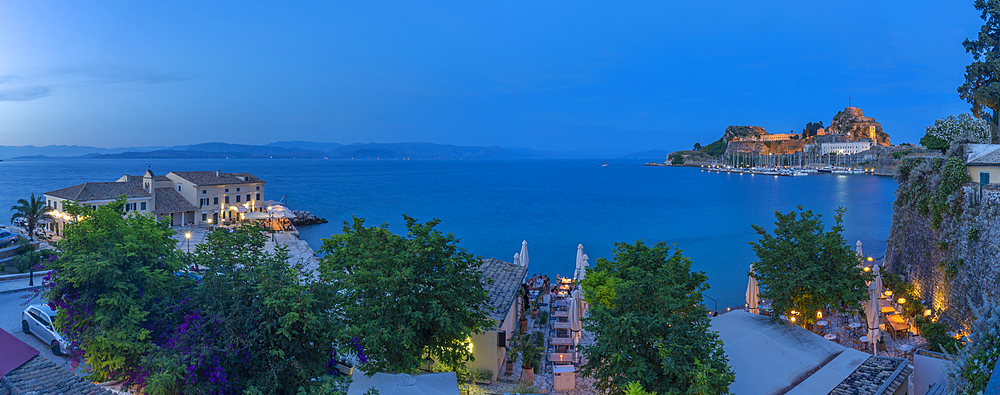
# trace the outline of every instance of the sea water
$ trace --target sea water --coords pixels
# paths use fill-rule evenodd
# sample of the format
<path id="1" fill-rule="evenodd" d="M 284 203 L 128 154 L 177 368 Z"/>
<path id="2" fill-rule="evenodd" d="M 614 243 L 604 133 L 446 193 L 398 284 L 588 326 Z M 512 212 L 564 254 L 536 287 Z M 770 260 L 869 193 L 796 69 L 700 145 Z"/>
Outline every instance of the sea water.
<path id="1" fill-rule="evenodd" d="M 711 288 L 705 293 L 723 307 L 743 305 L 749 266 L 756 258 L 749 243 L 758 239 L 750 224 L 773 228 L 774 211 L 788 212 L 800 205 L 821 215 L 828 228 L 833 226 L 834 209 L 845 206 L 844 241 L 852 247 L 861 239 L 866 255 L 882 256 L 890 225 L 895 181 L 885 176 L 825 174 L 791 177 L 706 172 L 696 168 L 643 166 L 641 161 L 628 160 L 616 161 L 570 160 L 480 161 L 444 160 L 287 160 L 165 159 L 135 160 L 68 159 L 64 160 L 9 160 L 0 163 L 0 206 L 9 208 L 20 198 L 86 182 L 113 181 L 125 174 L 141 175 L 148 167 L 156 174 L 201 170 L 251 173 L 266 181 L 263 199 L 285 199 L 292 210 L 307 210 L 331 223 L 300 228 L 301 237 L 319 250 L 323 239 L 342 231 L 343 223 L 353 217 L 364 218 L 368 226 L 388 223 L 392 232 L 405 233 L 403 213 L 421 220 L 441 219 L 438 229 L 456 234 L 462 247 L 476 255 L 510 261 L 521 248 L 521 240 L 528 240 L 530 273 L 572 276 L 578 243 L 583 245 L 593 268 L 599 258 L 613 258 L 614 243 L 642 240 L 648 244 L 663 242 L 681 249 L 693 262 L 693 269 L 707 272 Z"/>

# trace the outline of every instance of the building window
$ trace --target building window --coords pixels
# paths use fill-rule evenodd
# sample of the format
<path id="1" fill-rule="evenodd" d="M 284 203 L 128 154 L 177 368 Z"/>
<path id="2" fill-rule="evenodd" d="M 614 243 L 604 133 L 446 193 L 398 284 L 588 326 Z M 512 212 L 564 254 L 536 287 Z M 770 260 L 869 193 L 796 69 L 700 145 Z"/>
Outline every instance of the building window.
<path id="1" fill-rule="evenodd" d="M 219 203 L 219 199 L 217 196 L 213 198 L 213 203 L 214 205 L 218 205 Z"/>
<path id="2" fill-rule="evenodd" d="M 202 212 L 201 217 L 202 222 L 206 222 L 207 220 L 207 214 Z"/>
<path id="3" fill-rule="evenodd" d="M 225 188 L 225 192 L 228 193 L 229 192 L 229 188 Z"/>
<path id="4" fill-rule="evenodd" d="M 203 191 L 203 195 L 207 194 L 207 190 L 203 190 L 202 193 Z"/>
<path id="5" fill-rule="evenodd" d="M 240 201 L 240 195 L 236 195 L 235 197 L 236 199 L 236 203 L 239 203 Z"/>
<path id="6" fill-rule="evenodd" d="M 259 191 L 260 190 L 260 186 L 256 186 L 256 190 Z"/>
<path id="7" fill-rule="evenodd" d="M 141 211 L 146 211 L 147 209 L 147 204 L 146 202 L 142 202 L 141 201 L 140 206 Z"/>
<path id="8" fill-rule="evenodd" d="M 228 204 L 230 203 L 230 199 L 229 196 L 225 196 L 225 203 Z"/>
<path id="9" fill-rule="evenodd" d="M 236 188 L 236 192 L 240 192 L 240 188 Z"/>
<path id="10" fill-rule="evenodd" d="M 177 186 L 178 192 L 181 192 L 181 185 L 179 185 Z"/>
<path id="11" fill-rule="evenodd" d="M 251 194 L 247 194 L 246 196 L 246 200 L 247 202 L 251 201 Z"/>
<path id="12" fill-rule="evenodd" d="M 255 197 L 257 198 L 254 200 L 259 200 L 257 201 L 261 200 L 260 194 L 258 192 Z"/>

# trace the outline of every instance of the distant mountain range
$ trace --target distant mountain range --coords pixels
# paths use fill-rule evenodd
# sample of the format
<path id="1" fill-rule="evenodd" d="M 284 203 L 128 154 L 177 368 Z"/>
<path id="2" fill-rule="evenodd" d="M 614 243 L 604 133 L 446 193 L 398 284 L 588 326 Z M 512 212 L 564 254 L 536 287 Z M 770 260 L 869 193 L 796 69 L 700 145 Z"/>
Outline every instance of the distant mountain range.
<path id="1" fill-rule="evenodd" d="M 0 146 L 0 158 L 10 158 L 15 160 L 74 159 L 171 159 L 232 158 L 333 159 L 460 159 L 483 160 L 538 159 L 568 159 L 575 158 L 606 159 L 610 157 L 619 158 L 664 158 L 666 151 L 655 150 L 623 155 L 601 154 L 592 150 L 565 152 L 541 151 L 523 148 L 494 146 L 490 147 L 449 145 L 420 142 L 398 143 L 358 143 L 346 145 L 335 143 L 300 141 L 280 141 L 264 145 L 249 145 L 214 142 L 191 145 L 119 148 L 108 148 L 56 145 L 40 147 L 30 146 Z"/>

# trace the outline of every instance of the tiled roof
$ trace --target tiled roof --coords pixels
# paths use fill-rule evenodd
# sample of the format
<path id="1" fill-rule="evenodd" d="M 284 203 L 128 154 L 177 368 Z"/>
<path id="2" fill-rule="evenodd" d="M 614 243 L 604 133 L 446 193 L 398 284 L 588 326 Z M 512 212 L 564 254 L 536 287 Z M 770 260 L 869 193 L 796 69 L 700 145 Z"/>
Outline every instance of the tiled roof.
<path id="1" fill-rule="evenodd" d="M 990 144 L 969 144 L 967 148 L 969 151 L 967 159 L 967 164 L 976 165 L 996 165 L 1000 164 L 1000 145 Z"/>
<path id="2" fill-rule="evenodd" d="M 216 172 L 206 171 L 194 171 L 190 172 L 170 172 L 198 186 L 225 185 L 256 183 L 261 183 L 264 181 L 248 173 L 220 173 L 217 177 Z"/>
<path id="3" fill-rule="evenodd" d="M 154 212 L 157 214 L 164 214 L 199 210 L 197 208 L 175 190 L 172 188 L 167 187 L 163 188 L 155 188 L 155 202 Z"/>
<path id="4" fill-rule="evenodd" d="M 909 364 L 908 359 L 874 356 L 869 358 L 850 375 L 828 394 L 835 395 L 876 395 L 893 394 L 901 385 L 905 385 L 908 377 L 913 369 Z"/>
<path id="5" fill-rule="evenodd" d="M 38 395 L 61 394 L 84 394 L 88 395 L 101 394 L 114 394 L 111 390 L 95 385 L 65 369 L 57 366 L 52 362 L 40 356 L 35 356 L 22 365 L 5 375 L 0 385 L 7 387 L 13 394 L 34 394 Z"/>
<path id="6" fill-rule="evenodd" d="M 125 180 L 125 182 L 139 182 L 143 181 L 144 175 L 126 175 L 123 177 Z M 171 181 L 169 178 L 163 175 L 154 175 L 153 178 L 154 181 Z"/>
<path id="7" fill-rule="evenodd" d="M 144 190 L 140 184 L 129 182 L 89 182 L 44 193 L 46 195 L 81 202 L 97 200 L 109 200 L 118 198 L 121 194 L 129 198 L 137 198 L 150 197 L 150 194 Z"/>
<path id="8" fill-rule="evenodd" d="M 527 266 L 521 266 L 491 258 L 483 261 L 479 268 L 486 282 L 484 286 L 488 293 L 488 304 L 492 308 L 491 317 L 498 322 L 498 327 L 502 324 L 515 299 L 528 270 Z"/>

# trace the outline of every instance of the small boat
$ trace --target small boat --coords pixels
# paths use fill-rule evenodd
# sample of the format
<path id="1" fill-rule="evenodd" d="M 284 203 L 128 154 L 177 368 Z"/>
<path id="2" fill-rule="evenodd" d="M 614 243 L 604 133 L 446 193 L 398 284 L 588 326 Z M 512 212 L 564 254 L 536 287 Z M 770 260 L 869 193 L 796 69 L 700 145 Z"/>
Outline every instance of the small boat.
<path id="1" fill-rule="evenodd" d="M 606 160 L 605 163 L 600 166 L 604 167 L 605 166 L 609 166 L 609 165 Z"/>

